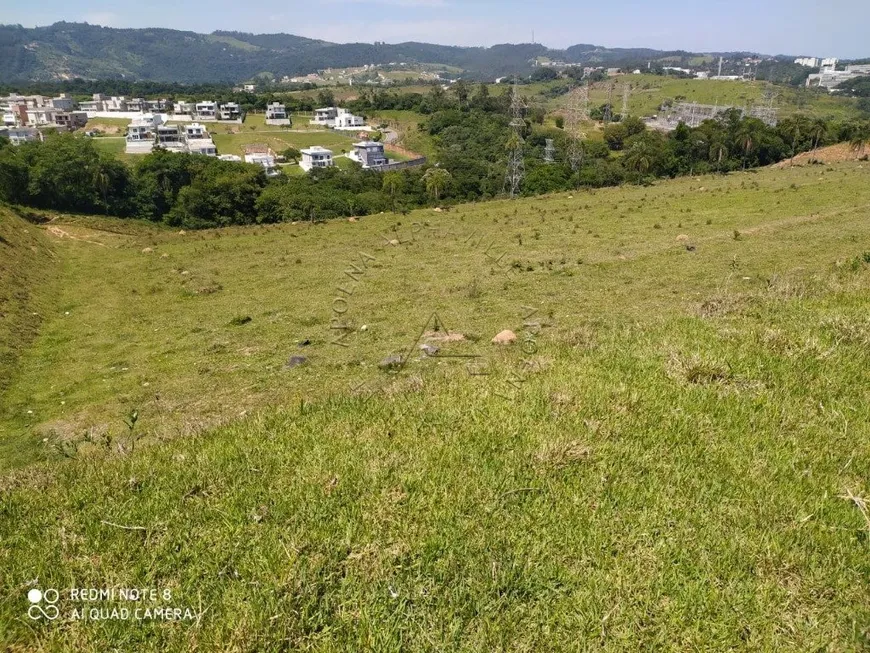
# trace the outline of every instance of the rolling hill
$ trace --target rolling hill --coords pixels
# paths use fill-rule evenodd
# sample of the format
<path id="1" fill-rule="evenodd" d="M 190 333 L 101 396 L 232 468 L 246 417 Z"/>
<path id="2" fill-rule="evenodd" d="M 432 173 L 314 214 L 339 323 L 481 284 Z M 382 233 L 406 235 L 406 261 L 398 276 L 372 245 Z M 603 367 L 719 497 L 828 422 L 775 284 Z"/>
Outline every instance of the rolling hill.
<path id="1" fill-rule="evenodd" d="M 503 44 L 488 48 L 447 46 L 422 43 L 379 44 L 361 43 L 338 44 L 285 34 L 256 35 L 222 31 L 206 34 L 158 28 L 120 29 L 87 24 L 61 22 L 45 27 L 27 28 L 11 25 L 0 26 L 0 82 L 59 80 L 79 77 L 87 79 L 125 78 L 171 82 L 239 82 L 266 71 L 278 76 L 303 74 L 326 68 L 388 63 L 398 61 L 454 66 L 467 71 L 470 76 L 486 78 L 530 71 L 530 60 L 543 56 L 578 64 L 588 63 L 617 65 L 622 62 L 639 62 L 651 59 L 692 57 L 691 53 L 658 51 L 649 49 L 613 49 L 592 45 L 577 45 L 564 50 L 552 50 L 540 44 Z"/>

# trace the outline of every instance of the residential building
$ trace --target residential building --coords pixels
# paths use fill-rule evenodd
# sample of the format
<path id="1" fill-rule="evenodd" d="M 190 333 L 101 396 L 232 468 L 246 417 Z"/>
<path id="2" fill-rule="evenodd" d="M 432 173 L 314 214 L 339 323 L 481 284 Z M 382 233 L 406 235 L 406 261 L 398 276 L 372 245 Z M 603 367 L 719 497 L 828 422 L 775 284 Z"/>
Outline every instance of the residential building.
<path id="1" fill-rule="evenodd" d="M 139 112 L 147 110 L 146 101 L 144 98 L 131 98 L 126 101 L 126 111 L 133 112 Z"/>
<path id="2" fill-rule="evenodd" d="M 87 113 L 83 111 L 57 111 L 54 117 L 56 125 L 70 131 L 85 127 L 88 121 Z"/>
<path id="3" fill-rule="evenodd" d="M 216 119 L 217 115 L 217 104 L 213 101 L 205 101 L 201 102 L 196 102 L 194 112 L 197 117 L 201 119 Z"/>
<path id="4" fill-rule="evenodd" d="M 816 68 L 820 67 L 820 60 L 815 57 L 803 57 L 801 58 L 797 58 L 794 62 L 795 64 L 811 68 Z"/>
<path id="5" fill-rule="evenodd" d="M 315 109 L 315 116 L 311 123 L 313 124 L 329 126 L 334 125 L 336 117 L 338 116 L 338 109 L 335 107 L 326 107 L 326 108 Z"/>
<path id="6" fill-rule="evenodd" d="M 206 138 L 204 139 L 194 139 L 188 140 L 186 145 L 188 153 L 217 157 L 217 151 L 216 146 L 210 138 Z"/>
<path id="7" fill-rule="evenodd" d="M 272 102 L 266 107 L 265 120 L 266 124 L 277 125 L 290 125 L 291 121 L 284 105 L 278 102 Z"/>
<path id="8" fill-rule="evenodd" d="M 185 137 L 187 140 L 198 139 L 211 139 L 206 127 L 199 123 L 193 122 L 185 125 Z"/>
<path id="9" fill-rule="evenodd" d="M 250 93 L 254 93 L 256 90 L 256 85 L 254 84 L 244 84 L 242 89 L 246 92 Z"/>
<path id="10" fill-rule="evenodd" d="M 8 128 L 7 135 L 12 145 L 17 146 L 25 142 L 38 141 L 44 140 L 42 133 L 34 127 L 18 127 L 14 128 Z"/>
<path id="11" fill-rule="evenodd" d="M 870 65 L 866 64 L 859 65 L 846 65 L 846 72 L 858 74 L 863 75 L 870 75 Z"/>
<path id="12" fill-rule="evenodd" d="M 219 111 L 219 119 L 229 121 L 239 120 L 241 117 L 241 111 L 240 107 L 237 103 L 231 102 L 230 103 L 226 103 L 220 106 Z"/>
<path id="13" fill-rule="evenodd" d="M 309 171 L 313 168 L 320 168 L 329 167 L 334 165 L 333 158 L 333 151 L 319 146 L 314 146 L 309 148 L 301 150 L 302 160 L 299 165 L 304 171 Z"/>
<path id="14" fill-rule="evenodd" d="M 60 94 L 60 96 L 52 99 L 51 104 L 52 107 L 61 111 L 68 112 L 72 111 L 76 107 L 76 102 L 65 94 Z"/>
<path id="15" fill-rule="evenodd" d="M 36 127 L 46 126 L 55 124 L 55 118 L 56 110 L 52 108 L 41 107 L 39 108 L 26 108 L 26 120 L 25 124 Z"/>
<path id="16" fill-rule="evenodd" d="M 840 61 L 836 58 L 826 58 L 821 60 L 821 71 L 822 73 L 836 70 L 837 65 Z"/>
<path id="17" fill-rule="evenodd" d="M 156 128 L 156 135 L 157 145 L 166 149 L 173 151 L 185 151 L 185 145 L 183 129 L 178 125 L 159 124 Z"/>
<path id="18" fill-rule="evenodd" d="M 218 155 L 218 159 L 222 161 L 235 162 L 241 162 L 242 158 L 237 155 L 228 154 L 226 155 Z"/>
<path id="19" fill-rule="evenodd" d="M 177 115 L 192 115 L 195 110 L 195 103 L 189 102 L 182 100 L 180 100 L 174 103 L 174 113 Z"/>
<path id="20" fill-rule="evenodd" d="M 2 117 L 0 117 L 2 120 L 2 126 L 7 127 L 14 127 L 17 123 L 16 114 L 9 111 L 2 113 Z"/>
<path id="21" fill-rule="evenodd" d="M 125 112 L 128 110 L 127 101 L 124 96 L 113 96 L 102 101 L 104 106 L 103 111 L 116 112 Z"/>
<path id="22" fill-rule="evenodd" d="M 92 95 L 92 100 L 88 101 L 79 102 L 80 109 L 89 112 L 102 112 L 106 110 L 106 98 L 101 94 L 97 93 Z"/>
<path id="23" fill-rule="evenodd" d="M 146 154 L 152 151 L 155 141 L 158 128 L 162 123 L 162 118 L 153 114 L 143 114 L 142 116 L 133 120 L 127 130 L 125 151 L 129 154 Z"/>
<path id="24" fill-rule="evenodd" d="M 365 120 L 363 117 L 354 115 L 345 109 L 338 109 L 334 123 L 334 127 L 339 130 L 344 129 L 351 129 L 365 126 Z"/>
<path id="25" fill-rule="evenodd" d="M 386 165 L 389 161 L 385 154 L 383 143 L 372 141 L 363 141 L 353 144 L 354 150 L 348 157 L 362 164 L 363 168 L 367 168 Z"/>

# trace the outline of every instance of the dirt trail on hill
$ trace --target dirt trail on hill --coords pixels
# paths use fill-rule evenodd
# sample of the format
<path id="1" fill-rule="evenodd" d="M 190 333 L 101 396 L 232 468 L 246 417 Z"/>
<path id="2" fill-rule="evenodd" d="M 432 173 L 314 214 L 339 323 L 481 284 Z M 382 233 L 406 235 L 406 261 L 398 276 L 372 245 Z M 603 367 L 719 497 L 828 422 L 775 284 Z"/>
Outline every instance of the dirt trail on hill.
<path id="1" fill-rule="evenodd" d="M 68 238 L 72 240 L 98 245 L 103 247 L 107 247 L 104 243 L 75 236 L 61 228 L 56 226 L 50 226 L 46 229 L 49 233 L 59 238 Z"/>

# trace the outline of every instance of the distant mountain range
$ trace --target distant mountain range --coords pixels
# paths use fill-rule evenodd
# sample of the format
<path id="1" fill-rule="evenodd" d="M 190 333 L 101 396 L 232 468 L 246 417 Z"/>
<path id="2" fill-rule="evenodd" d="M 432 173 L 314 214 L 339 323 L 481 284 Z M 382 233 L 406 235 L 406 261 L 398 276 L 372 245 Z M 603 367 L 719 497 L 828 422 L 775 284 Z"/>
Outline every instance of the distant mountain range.
<path id="1" fill-rule="evenodd" d="M 301 75 L 324 69 L 396 62 L 437 64 L 461 68 L 472 78 L 490 78 L 529 71 L 533 58 L 542 57 L 578 64 L 618 65 L 672 57 L 676 60 L 686 60 L 696 55 L 681 51 L 668 52 L 650 49 L 614 49 L 591 45 L 576 45 L 563 50 L 553 50 L 539 44 L 498 45 L 489 48 L 448 46 L 411 42 L 391 45 L 362 43 L 338 44 L 285 34 L 258 35 L 220 31 L 208 34 L 157 28 L 121 29 L 78 23 L 61 22 L 46 27 L 26 28 L 15 25 L 0 25 L 0 82 L 46 81 L 76 78 L 93 79 L 119 78 L 184 83 L 241 82 L 266 71 L 279 77 Z"/>

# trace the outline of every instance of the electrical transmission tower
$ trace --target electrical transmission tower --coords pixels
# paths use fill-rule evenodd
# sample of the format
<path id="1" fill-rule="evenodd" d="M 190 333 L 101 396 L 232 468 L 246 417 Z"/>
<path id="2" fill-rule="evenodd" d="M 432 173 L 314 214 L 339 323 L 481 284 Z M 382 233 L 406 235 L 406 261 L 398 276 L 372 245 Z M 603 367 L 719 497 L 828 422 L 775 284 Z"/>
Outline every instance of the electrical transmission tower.
<path id="1" fill-rule="evenodd" d="M 545 139 L 546 144 L 544 152 L 544 163 L 549 164 L 554 163 L 555 159 L 555 148 L 553 139 Z"/>
<path id="2" fill-rule="evenodd" d="M 620 117 L 620 119 L 623 123 L 629 115 L 629 101 L 631 93 L 631 88 L 630 84 L 626 83 L 623 86 L 623 90 L 622 107 Z"/>
<path id="3" fill-rule="evenodd" d="M 509 190 L 511 199 L 516 198 L 525 175 L 524 152 L 524 140 L 522 134 L 525 127 L 524 112 L 526 105 L 520 96 L 518 84 L 514 81 L 511 100 L 511 120 L 510 125 L 513 131 L 508 144 L 509 154 L 506 177 L 506 186 Z"/>
<path id="4" fill-rule="evenodd" d="M 613 95 L 615 84 L 611 83 L 608 89 L 608 97 L 605 109 L 603 120 L 604 123 L 607 124 L 611 122 L 613 118 L 612 104 L 613 102 Z"/>
<path id="5" fill-rule="evenodd" d="M 571 168 L 575 171 L 582 165 L 584 153 L 582 142 L 586 136 L 583 130 L 585 122 L 589 120 L 588 106 L 589 100 L 589 88 L 588 84 L 576 88 L 569 94 L 566 113 L 566 130 L 570 137 L 570 142 L 568 154 L 568 158 Z"/>

